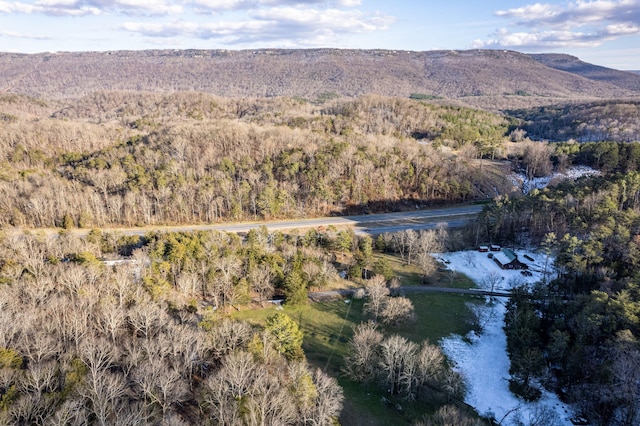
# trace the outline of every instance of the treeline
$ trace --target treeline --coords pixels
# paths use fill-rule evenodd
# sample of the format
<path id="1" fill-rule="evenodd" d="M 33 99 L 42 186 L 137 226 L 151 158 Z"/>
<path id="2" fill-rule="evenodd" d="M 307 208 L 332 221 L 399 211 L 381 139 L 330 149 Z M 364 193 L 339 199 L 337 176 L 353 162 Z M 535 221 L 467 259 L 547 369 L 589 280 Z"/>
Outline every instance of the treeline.
<path id="1" fill-rule="evenodd" d="M 604 102 L 581 104 L 570 104 L 546 106 L 529 109 L 507 111 L 507 114 L 523 121 L 520 127 L 527 132 L 531 138 L 538 140 L 563 141 L 571 139 L 581 142 L 619 141 L 621 142 L 640 141 L 640 103 L 636 101 L 611 101 Z"/>
<path id="2" fill-rule="evenodd" d="M 141 97 L 136 108 L 133 96 L 96 94 L 61 112 L 60 118 L 20 119 L 0 128 L 0 156 L 3 166 L 0 176 L 0 224 L 31 227 L 130 225 L 212 222 L 230 220 L 299 217 L 354 212 L 381 211 L 456 202 L 487 196 L 504 182 L 471 162 L 468 157 L 497 155 L 507 128 L 505 118 L 484 112 L 433 106 L 410 100 L 368 97 L 353 101 L 337 101 L 331 106 L 316 107 L 299 100 L 217 100 L 200 94 Z M 454 156 L 436 146 L 468 147 L 474 150 L 473 155 Z M 85 118 L 102 116 L 106 121 L 93 122 Z M 431 143 L 418 143 L 415 138 L 427 138 Z"/>
<path id="3" fill-rule="evenodd" d="M 551 143 L 531 141 L 523 137 L 511 150 L 510 157 L 516 167 L 525 172 L 528 177 L 536 177 L 548 176 L 552 171 L 565 172 L 573 165 L 584 165 L 607 174 L 614 173 L 625 173 L 639 170 L 640 164 L 640 142 L 614 142 L 608 141 L 579 143 L 574 141 Z"/>
<path id="4" fill-rule="evenodd" d="M 579 145 L 579 151 L 576 153 L 574 162 L 587 165 L 600 170 L 606 173 L 616 172 L 625 173 L 638 170 L 640 166 L 640 142 L 634 142 L 629 143 L 621 142 L 590 142 Z"/>
<path id="5" fill-rule="evenodd" d="M 637 386 L 640 375 L 640 302 L 638 269 L 640 262 L 640 173 L 635 171 L 564 183 L 552 188 L 532 192 L 529 196 L 516 199 L 502 197 L 484 211 L 482 223 L 493 241 L 540 244 L 543 251 L 553 255 L 558 273 L 557 278 L 530 288 L 518 288 L 509 304 L 505 322 L 508 349 L 511 359 L 512 389 L 527 398 L 536 399 L 539 395 L 539 386 L 550 388 L 575 405 L 592 423 L 606 425 L 635 425 L 640 419 L 640 393 Z"/>

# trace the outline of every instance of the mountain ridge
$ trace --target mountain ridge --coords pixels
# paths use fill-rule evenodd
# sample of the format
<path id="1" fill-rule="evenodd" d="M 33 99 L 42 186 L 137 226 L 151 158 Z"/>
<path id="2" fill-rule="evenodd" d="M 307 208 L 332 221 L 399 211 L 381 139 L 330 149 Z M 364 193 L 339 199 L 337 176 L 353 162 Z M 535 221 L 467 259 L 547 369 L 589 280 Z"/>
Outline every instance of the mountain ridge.
<path id="1" fill-rule="evenodd" d="M 143 91 L 158 92 L 189 91 L 204 92 L 224 97 L 299 97 L 313 100 L 329 96 L 357 97 L 368 93 L 405 97 L 415 94 L 429 98 L 443 98 L 467 105 L 491 109 L 498 103 L 510 108 L 546 104 L 560 101 L 631 98 L 640 97 L 640 75 L 587 64 L 567 55 L 530 55 L 513 51 L 484 50 L 430 51 L 314 49 L 193 50 L 163 50 L 84 52 L 65 52 L 30 54 L 0 53 L 0 72 L 5 78 L 4 84 L 0 83 L 0 91 L 45 98 L 62 98 L 79 97 L 100 91 Z"/>

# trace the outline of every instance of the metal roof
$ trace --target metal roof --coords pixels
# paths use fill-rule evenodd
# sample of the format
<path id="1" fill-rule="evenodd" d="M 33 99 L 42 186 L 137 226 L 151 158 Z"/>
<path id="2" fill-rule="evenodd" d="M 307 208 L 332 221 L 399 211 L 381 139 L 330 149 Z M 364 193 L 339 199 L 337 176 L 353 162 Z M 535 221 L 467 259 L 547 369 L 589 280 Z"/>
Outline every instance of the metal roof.
<path id="1" fill-rule="evenodd" d="M 511 250 L 506 248 L 502 248 L 502 253 L 509 258 L 509 262 L 510 262 L 516 259 L 517 257 L 515 253 Z"/>
<path id="2" fill-rule="evenodd" d="M 501 251 L 494 254 L 494 259 L 500 263 L 501 265 L 505 265 L 510 263 L 512 260 L 503 252 L 505 251 Z"/>

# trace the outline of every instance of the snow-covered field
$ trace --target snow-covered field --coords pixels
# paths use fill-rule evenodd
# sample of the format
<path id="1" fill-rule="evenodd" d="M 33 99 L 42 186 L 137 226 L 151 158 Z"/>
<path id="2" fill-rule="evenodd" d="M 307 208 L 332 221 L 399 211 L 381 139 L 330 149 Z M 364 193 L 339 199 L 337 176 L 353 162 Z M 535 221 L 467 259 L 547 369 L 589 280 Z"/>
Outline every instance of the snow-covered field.
<path id="1" fill-rule="evenodd" d="M 548 176 L 530 179 L 528 179 L 524 174 L 514 173 L 508 177 L 515 186 L 521 189 L 525 195 L 534 189 L 541 189 L 547 186 L 550 182 L 568 179 L 574 180 L 583 176 L 600 175 L 599 171 L 586 166 L 573 166 L 562 173 L 556 172 Z"/>
<path id="2" fill-rule="evenodd" d="M 449 336 L 440 342 L 444 352 L 455 364 L 457 370 L 464 377 L 468 390 L 464 401 L 476 408 L 480 414 L 494 417 L 502 425 L 532 424 L 543 417 L 549 421 L 544 424 L 564 425 L 571 426 L 570 419 L 574 414 L 570 407 L 562 403 L 555 394 L 545 392 L 540 400 L 534 403 L 529 403 L 515 397 L 508 389 L 509 372 L 509 361 L 506 351 L 506 337 L 503 330 L 505 307 L 503 298 L 491 302 L 487 301 L 487 309 L 483 311 L 484 325 L 481 335 L 472 333 L 464 338 L 458 335 Z M 507 290 L 516 285 L 541 281 L 545 275 L 549 278 L 553 268 L 553 262 L 542 254 L 515 250 L 519 260 L 528 265 L 532 276 L 525 276 L 519 271 L 501 269 L 484 253 L 469 251 L 438 254 L 434 256 L 444 262 L 448 269 L 465 274 L 483 288 L 498 290 Z M 527 260 L 524 255 L 530 256 L 534 261 Z"/>

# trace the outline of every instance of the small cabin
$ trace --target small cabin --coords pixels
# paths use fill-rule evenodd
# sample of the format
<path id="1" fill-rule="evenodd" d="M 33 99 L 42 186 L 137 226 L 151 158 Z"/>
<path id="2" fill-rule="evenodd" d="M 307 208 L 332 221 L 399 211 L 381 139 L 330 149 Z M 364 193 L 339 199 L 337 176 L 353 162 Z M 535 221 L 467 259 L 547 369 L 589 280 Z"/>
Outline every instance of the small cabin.
<path id="1" fill-rule="evenodd" d="M 479 246 L 478 249 L 479 252 L 484 253 L 489 251 L 489 247 L 487 246 Z"/>
<path id="2" fill-rule="evenodd" d="M 491 252 L 497 252 L 501 251 L 501 247 L 502 246 L 493 244 L 489 246 Z"/>
<path id="3" fill-rule="evenodd" d="M 523 270 L 528 269 L 528 266 L 518 260 L 518 256 L 510 249 L 503 249 L 494 255 L 493 259 L 496 264 L 502 269 L 513 270 Z"/>

